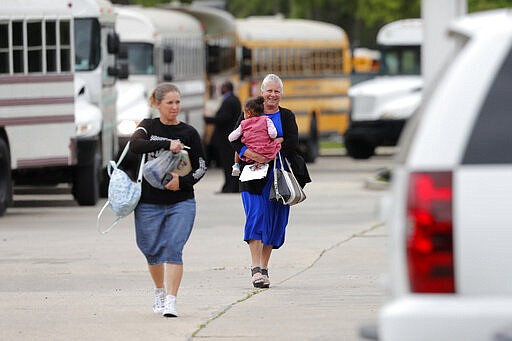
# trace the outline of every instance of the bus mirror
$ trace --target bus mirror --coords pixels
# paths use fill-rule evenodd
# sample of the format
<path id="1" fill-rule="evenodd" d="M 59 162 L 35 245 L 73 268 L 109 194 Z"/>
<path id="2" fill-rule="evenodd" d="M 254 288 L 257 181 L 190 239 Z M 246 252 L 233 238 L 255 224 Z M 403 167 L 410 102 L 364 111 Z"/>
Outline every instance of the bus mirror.
<path id="1" fill-rule="evenodd" d="M 109 54 L 115 54 L 119 53 L 119 47 L 120 43 L 119 36 L 117 33 L 109 33 L 107 37 L 107 50 Z"/>
<path id="2" fill-rule="evenodd" d="M 164 63 L 168 64 L 173 62 L 173 50 L 170 48 L 165 48 L 163 51 L 163 55 Z"/>
<path id="3" fill-rule="evenodd" d="M 129 76 L 129 69 L 127 64 L 121 64 L 118 69 L 118 73 L 117 75 L 118 79 L 127 79 Z"/>
<path id="4" fill-rule="evenodd" d="M 243 47 L 242 48 L 242 59 L 240 67 L 240 70 L 241 78 L 250 77 L 252 74 L 252 52 L 249 48 Z"/>
<path id="5" fill-rule="evenodd" d="M 208 50 L 207 59 L 207 72 L 210 73 L 219 73 L 221 68 L 220 65 L 220 47 L 216 45 L 207 45 L 207 52 Z"/>
<path id="6" fill-rule="evenodd" d="M 119 72 L 119 70 L 114 66 L 109 66 L 107 69 L 107 74 L 112 77 L 117 77 Z"/>
<path id="7" fill-rule="evenodd" d="M 118 59 L 120 59 L 124 60 L 128 59 L 128 49 L 126 45 L 122 44 L 120 44 L 119 48 Z"/>
<path id="8" fill-rule="evenodd" d="M 173 76 L 169 73 L 165 73 L 163 76 L 164 81 L 171 82 L 169 81 L 173 81 Z"/>
<path id="9" fill-rule="evenodd" d="M 241 75 L 241 79 L 244 79 L 246 77 L 250 77 L 252 74 L 252 69 L 251 65 L 241 65 L 241 69 L 240 71 Z"/>
<path id="10" fill-rule="evenodd" d="M 252 52 L 249 48 L 243 47 L 242 50 L 242 57 L 244 61 L 250 61 L 252 58 Z"/>

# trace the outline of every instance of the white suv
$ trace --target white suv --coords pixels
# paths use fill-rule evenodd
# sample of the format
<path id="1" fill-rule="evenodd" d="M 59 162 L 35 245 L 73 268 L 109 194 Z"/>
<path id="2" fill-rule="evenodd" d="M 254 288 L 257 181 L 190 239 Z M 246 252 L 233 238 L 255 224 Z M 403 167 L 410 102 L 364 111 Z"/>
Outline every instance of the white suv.
<path id="1" fill-rule="evenodd" d="M 512 10 L 497 10 L 469 15 L 454 22 L 450 27 L 450 37 L 456 41 L 457 51 L 436 86 L 427 93 L 419 110 L 407 126 L 400 143 L 400 151 L 394 168 L 390 192 L 391 206 L 387 222 L 391 240 L 390 301 L 380 310 L 377 330 L 378 340 L 387 341 L 433 341 L 512 340 L 512 215 Z"/>

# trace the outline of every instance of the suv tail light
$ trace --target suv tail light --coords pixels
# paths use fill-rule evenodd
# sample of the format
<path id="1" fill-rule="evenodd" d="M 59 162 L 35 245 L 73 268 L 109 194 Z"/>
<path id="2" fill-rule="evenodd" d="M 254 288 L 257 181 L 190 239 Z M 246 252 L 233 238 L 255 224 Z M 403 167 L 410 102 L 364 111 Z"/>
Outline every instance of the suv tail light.
<path id="1" fill-rule="evenodd" d="M 411 292 L 420 293 L 455 293 L 453 251 L 452 210 L 452 172 L 415 172 L 410 175 L 409 189 L 407 203 L 407 256 L 409 280 Z"/>

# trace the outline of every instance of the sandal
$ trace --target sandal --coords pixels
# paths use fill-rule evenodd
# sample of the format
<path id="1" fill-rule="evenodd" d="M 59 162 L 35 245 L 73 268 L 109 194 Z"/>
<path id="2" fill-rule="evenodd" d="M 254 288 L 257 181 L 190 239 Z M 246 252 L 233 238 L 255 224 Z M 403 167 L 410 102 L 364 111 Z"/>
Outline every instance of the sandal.
<path id="1" fill-rule="evenodd" d="M 263 282 L 261 286 L 261 288 L 269 288 L 270 286 L 270 282 L 268 274 L 268 269 L 261 269 L 262 279 L 263 277 Z"/>
<path id="2" fill-rule="evenodd" d="M 261 288 L 264 283 L 264 279 L 262 276 L 261 268 L 259 267 L 253 267 L 255 268 L 251 268 L 252 278 L 252 283 L 255 288 Z"/>

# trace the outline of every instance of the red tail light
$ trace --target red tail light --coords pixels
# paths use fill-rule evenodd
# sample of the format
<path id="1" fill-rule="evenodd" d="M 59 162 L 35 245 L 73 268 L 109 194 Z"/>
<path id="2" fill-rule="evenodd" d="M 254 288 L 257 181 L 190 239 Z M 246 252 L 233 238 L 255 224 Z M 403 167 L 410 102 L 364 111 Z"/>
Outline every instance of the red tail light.
<path id="1" fill-rule="evenodd" d="M 410 287 L 412 292 L 421 293 L 451 293 L 455 292 L 453 252 L 452 213 L 452 172 L 423 172 L 421 173 L 412 173 L 410 179 L 407 206 L 407 256 Z"/>

